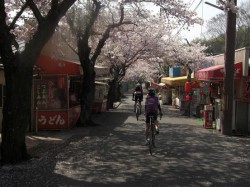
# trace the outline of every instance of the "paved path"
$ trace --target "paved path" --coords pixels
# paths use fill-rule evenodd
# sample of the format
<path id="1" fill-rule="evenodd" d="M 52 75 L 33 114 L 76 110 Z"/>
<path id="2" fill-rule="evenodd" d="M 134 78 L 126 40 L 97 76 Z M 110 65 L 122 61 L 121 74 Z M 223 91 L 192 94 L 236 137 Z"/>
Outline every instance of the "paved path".
<path id="1" fill-rule="evenodd" d="M 179 187 L 183 186 L 192 187 L 226 187 L 230 186 L 241 187 L 250 186 L 250 164 L 249 153 L 250 139 L 241 137 L 231 137 L 221 135 L 218 131 L 210 129 L 204 129 L 199 121 L 194 118 L 188 118 L 180 115 L 179 111 L 169 106 L 163 106 L 163 113 L 165 114 L 160 122 L 160 133 L 157 137 L 156 147 L 152 157 L 144 143 L 144 116 L 140 116 L 139 121 L 136 121 L 135 115 L 132 111 L 132 102 L 130 98 L 124 99 L 117 110 L 111 110 L 107 113 L 97 114 L 95 120 L 102 125 L 98 126 L 85 128 L 77 128 L 71 132 L 73 136 L 62 143 L 47 143 L 39 145 L 35 147 L 35 154 L 39 157 L 28 162 L 15 166 L 5 166 L 0 169 L 0 186 L 80 186 L 92 187 L 113 186 L 127 186 L 131 187 L 136 186 L 162 186 Z"/>

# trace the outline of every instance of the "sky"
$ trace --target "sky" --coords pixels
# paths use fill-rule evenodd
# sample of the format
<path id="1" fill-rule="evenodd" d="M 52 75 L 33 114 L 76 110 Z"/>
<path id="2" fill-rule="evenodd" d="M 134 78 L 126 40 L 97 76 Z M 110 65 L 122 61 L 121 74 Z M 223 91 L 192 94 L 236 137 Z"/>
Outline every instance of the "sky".
<path id="1" fill-rule="evenodd" d="M 202 18 L 203 18 L 204 22 L 205 23 L 201 26 L 197 24 L 189 28 L 190 31 L 182 31 L 181 34 L 183 37 L 188 39 L 188 41 L 190 41 L 198 37 L 200 37 L 205 33 L 206 29 L 206 25 L 207 21 L 218 14 L 223 13 L 223 11 L 206 4 L 204 3 L 207 2 L 216 5 L 216 0 L 182 0 L 185 2 L 189 2 L 193 5 L 190 8 L 190 10 L 195 10 L 196 8 L 197 15 Z M 237 0 L 237 5 L 239 5 L 243 2 L 246 2 L 250 0 Z"/>

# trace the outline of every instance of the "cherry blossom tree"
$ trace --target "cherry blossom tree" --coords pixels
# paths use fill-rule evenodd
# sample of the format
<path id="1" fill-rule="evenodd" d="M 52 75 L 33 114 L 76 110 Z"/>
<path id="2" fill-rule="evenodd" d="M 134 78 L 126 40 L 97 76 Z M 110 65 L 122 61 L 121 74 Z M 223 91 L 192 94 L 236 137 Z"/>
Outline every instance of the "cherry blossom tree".
<path id="1" fill-rule="evenodd" d="M 212 58 L 208 56 L 207 55 L 207 54 L 203 52 L 205 51 L 207 47 L 203 46 L 199 43 L 195 43 L 189 44 L 189 42 L 188 41 L 187 44 L 185 44 L 175 40 L 171 42 L 171 45 L 168 45 L 166 49 L 165 63 L 169 65 L 177 65 L 185 67 L 187 70 L 187 78 L 189 82 L 191 79 L 191 74 L 192 74 L 194 70 L 198 70 L 203 68 L 206 67 L 211 66 L 212 62 Z"/>
<path id="2" fill-rule="evenodd" d="M 147 6 L 148 1 L 135 1 L 137 0 L 129 1 L 94 1 L 90 0 L 81 3 L 81 6 L 78 6 L 78 11 L 71 12 L 71 14 L 75 19 L 74 24 L 71 20 L 70 26 L 74 34 L 77 38 L 78 51 L 76 50 L 79 56 L 83 69 L 86 73 L 84 75 L 84 79 L 88 81 L 83 81 L 82 93 L 83 93 L 81 106 L 83 110 L 82 111 L 79 123 L 81 125 L 92 125 L 91 115 L 91 111 L 94 94 L 94 72 L 94 68 L 88 68 L 94 65 L 97 58 L 101 53 L 102 47 L 105 43 L 105 41 L 109 36 L 108 32 L 112 32 L 113 28 L 125 23 L 129 21 L 138 24 L 142 24 L 136 22 L 140 19 L 146 19 L 153 15 L 151 11 L 148 11 Z M 170 3 L 164 2 L 160 3 L 153 1 L 149 1 L 157 8 L 162 11 L 160 12 L 165 12 L 164 17 L 169 22 L 168 26 L 175 25 L 173 21 L 169 21 L 170 17 L 165 16 L 171 13 L 173 17 L 177 17 L 179 22 L 184 22 L 190 24 L 196 20 L 191 17 L 195 15 L 187 11 L 184 14 L 185 7 L 180 2 L 178 5 L 178 0 L 175 4 L 177 10 L 182 12 L 177 15 L 173 13 L 173 5 L 171 9 L 166 5 Z M 98 11 L 96 11 L 95 18 L 91 12 L 91 6 L 96 6 L 98 3 L 100 7 Z M 88 53 L 82 54 L 78 53 L 83 49 L 83 41 L 88 48 Z M 79 44 L 79 37 L 83 38 L 81 46 Z M 84 9 L 84 14 L 79 13 L 79 9 Z M 158 25 L 154 24 L 154 25 L 157 28 L 161 26 L 159 23 Z M 88 76 L 88 72 L 92 72 L 92 76 Z M 89 61 L 85 59 L 90 59 L 91 63 L 85 63 Z M 120 12 L 114 11 L 116 10 L 121 10 Z M 117 8 L 122 6 L 122 9 Z M 82 14 L 85 16 L 81 18 Z M 82 37 L 84 34 L 86 38 Z M 109 59 L 113 61 L 115 59 Z M 90 20 L 92 22 L 90 25 Z"/>
<path id="3" fill-rule="evenodd" d="M 159 55 L 159 49 L 162 49 L 161 45 L 166 33 L 168 33 L 169 29 L 163 22 L 162 18 L 151 17 L 151 18 L 141 20 L 132 25 L 123 27 L 113 31 L 111 36 L 103 50 L 103 55 L 106 57 L 104 61 L 107 65 L 111 67 L 111 71 L 112 77 L 110 83 L 108 98 L 108 107 L 113 108 L 114 101 L 119 100 L 119 97 L 115 97 L 120 84 L 127 72 L 127 70 L 137 66 L 136 64 L 139 60 L 146 59 L 149 61 L 151 59 L 158 53 Z M 141 73 L 141 77 L 137 77 L 135 80 L 143 79 L 143 75 Z M 133 69 L 129 75 L 133 74 L 132 73 Z M 162 22 L 162 24 L 159 23 Z"/>
<path id="4" fill-rule="evenodd" d="M 77 52 L 84 72 L 83 77 L 81 100 L 81 112 L 80 117 L 78 121 L 78 126 L 88 126 L 95 125 L 92 119 L 92 107 L 94 99 L 95 85 L 95 74 L 94 67 L 96 63 L 97 59 L 101 53 L 102 49 L 105 45 L 106 41 L 109 37 L 111 32 L 115 29 L 125 24 L 131 24 L 131 21 L 125 18 L 124 9 L 124 5 L 120 3 L 105 1 L 91 0 L 86 2 L 82 2 L 83 8 L 82 13 L 87 8 L 88 13 L 82 17 L 82 15 L 78 13 L 82 11 L 79 10 L 79 6 L 76 7 L 77 11 L 74 9 L 70 13 L 68 17 L 68 22 L 72 32 L 76 36 L 77 44 Z"/>
<path id="5" fill-rule="evenodd" d="M 128 69 L 124 78 L 124 81 L 133 81 L 137 80 L 138 82 L 142 82 L 151 81 L 157 79 L 159 74 L 159 68 L 157 64 L 158 63 L 153 63 L 146 61 L 142 59 L 141 59 L 137 62 L 131 65 Z"/>
<path id="6" fill-rule="evenodd" d="M 163 59 L 164 53 L 162 49 L 163 46 L 167 45 L 165 41 L 160 43 L 159 41 L 163 41 L 163 37 L 166 41 L 166 39 L 171 38 L 174 34 L 176 29 L 179 27 L 180 23 L 190 25 L 194 23 L 200 22 L 201 20 L 195 17 L 195 13 L 187 11 L 187 4 L 185 4 L 181 1 L 150 1 L 136 0 L 138 1 L 131 1 L 125 0 L 124 3 L 129 3 L 130 7 L 128 9 L 136 12 L 136 17 L 140 17 L 140 23 L 136 23 L 137 27 L 141 29 L 140 31 L 136 30 L 133 30 L 132 34 L 125 32 L 115 32 L 116 36 L 112 35 L 113 39 L 107 46 L 109 47 L 108 51 L 106 54 L 107 60 L 111 65 L 112 70 L 113 74 L 112 79 L 110 82 L 110 86 L 109 95 L 114 96 L 117 91 L 116 91 L 119 84 L 126 74 L 127 69 L 132 65 L 137 62 L 138 59 L 147 59 L 146 65 L 149 66 L 148 62 L 150 62 L 150 66 L 155 65 L 154 67 L 162 68 L 158 62 L 156 63 L 155 59 Z M 109 107 L 112 108 L 115 97 L 109 97 Z M 143 23 L 141 20 L 153 19 L 152 18 L 156 19 L 150 22 L 151 25 Z M 133 74 L 129 73 L 127 78 Z M 162 32 L 159 34 L 160 29 Z M 159 35 L 153 35 L 157 33 Z M 158 20 L 155 18 L 160 18 Z"/>
<path id="7" fill-rule="evenodd" d="M 2 0 L 0 3 L 0 53 L 1 61 L 4 67 L 4 72 L 6 88 L 6 95 L 3 108 L 2 135 L 1 152 L 1 158 L 3 163 L 16 163 L 30 158 L 26 148 L 25 135 L 26 130 L 31 121 L 31 94 L 33 74 L 33 67 L 43 47 L 53 34 L 60 20 L 75 1 L 76 0 L 63 0 L 59 1 L 55 0 L 36 0 L 18 1 Z M 18 40 L 26 38 L 26 42 L 24 48 L 21 50 L 18 45 Z M 24 34 L 30 37 L 25 37 L 20 34 Z M 15 49 L 13 52 L 13 46 Z"/>

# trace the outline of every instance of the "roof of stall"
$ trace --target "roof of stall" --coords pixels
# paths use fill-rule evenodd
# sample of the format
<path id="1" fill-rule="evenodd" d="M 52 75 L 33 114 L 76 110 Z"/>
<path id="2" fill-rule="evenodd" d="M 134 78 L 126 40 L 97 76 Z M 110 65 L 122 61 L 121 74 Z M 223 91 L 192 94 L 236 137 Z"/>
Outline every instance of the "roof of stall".
<path id="1" fill-rule="evenodd" d="M 75 62 L 63 59 L 58 59 L 52 58 L 48 56 L 42 55 L 40 55 L 36 63 L 36 67 L 37 65 L 41 70 L 43 74 L 63 74 L 74 75 L 78 75 L 82 74 L 81 67 L 79 62 Z"/>
<path id="2" fill-rule="evenodd" d="M 187 76 L 182 76 L 178 77 L 165 77 L 161 78 L 161 82 L 167 84 L 165 85 L 174 86 L 184 86 L 185 84 L 186 81 L 187 83 Z M 193 73 L 192 76 L 191 80 L 193 81 L 194 80 Z"/>
<path id="3" fill-rule="evenodd" d="M 216 65 L 214 66 L 213 66 L 199 70 L 196 72 L 195 77 L 199 80 L 222 80 L 224 77 L 224 65 Z M 242 62 L 239 62 L 234 64 L 234 74 L 235 78 L 240 78 L 242 75 Z"/>

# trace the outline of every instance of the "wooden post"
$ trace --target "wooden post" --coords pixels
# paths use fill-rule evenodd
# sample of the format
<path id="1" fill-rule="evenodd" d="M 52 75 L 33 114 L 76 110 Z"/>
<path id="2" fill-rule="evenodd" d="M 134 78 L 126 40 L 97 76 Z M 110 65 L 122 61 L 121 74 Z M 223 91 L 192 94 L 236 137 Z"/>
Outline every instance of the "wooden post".
<path id="1" fill-rule="evenodd" d="M 224 84 L 223 101 L 224 105 L 223 112 L 223 116 L 221 132 L 225 135 L 231 135 L 232 133 L 232 126 L 233 122 L 232 120 L 233 112 L 234 92 L 234 71 L 235 51 L 235 47 L 236 27 L 236 13 L 234 13 L 230 8 L 227 13 L 227 25 L 225 43 L 225 50 L 226 48 L 225 55 L 225 63 L 224 80 Z M 235 5 L 237 4 L 237 0 L 233 0 L 235 1 Z"/>

